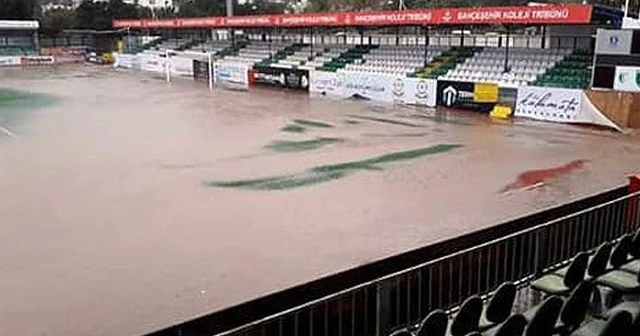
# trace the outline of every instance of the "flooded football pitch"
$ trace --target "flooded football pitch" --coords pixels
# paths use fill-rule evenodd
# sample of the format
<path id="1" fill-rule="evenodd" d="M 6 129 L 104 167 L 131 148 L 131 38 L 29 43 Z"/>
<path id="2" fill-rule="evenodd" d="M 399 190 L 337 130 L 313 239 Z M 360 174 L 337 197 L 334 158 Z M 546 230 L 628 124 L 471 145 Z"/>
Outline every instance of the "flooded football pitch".
<path id="1" fill-rule="evenodd" d="M 248 93 L 217 89 L 210 93 L 204 84 L 180 78 L 169 84 L 144 74 L 97 67 L 73 67 L 0 70 L 0 292 L 0 335 L 133 335 L 147 332 L 369 262 L 624 184 L 627 175 L 640 169 L 640 137 L 582 127 L 518 120 L 498 123 L 481 114 L 310 98 L 304 94 L 257 87 Z"/>

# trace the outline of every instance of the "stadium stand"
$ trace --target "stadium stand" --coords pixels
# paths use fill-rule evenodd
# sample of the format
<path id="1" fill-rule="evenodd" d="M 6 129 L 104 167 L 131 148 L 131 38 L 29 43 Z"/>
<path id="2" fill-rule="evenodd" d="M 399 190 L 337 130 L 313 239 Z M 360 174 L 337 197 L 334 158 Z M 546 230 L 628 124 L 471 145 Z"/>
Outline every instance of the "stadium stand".
<path id="1" fill-rule="evenodd" d="M 153 47 L 153 49 L 162 51 L 167 50 L 176 50 L 181 51 L 192 46 L 195 42 L 191 39 L 183 38 L 178 39 L 162 40 Z"/>
<path id="2" fill-rule="evenodd" d="M 231 47 L 230 41 L 226 40 L 219 40 L 215 41 L 207 40 L 207 41 L 196 43 L 188 49 L 190 51 L 204 53 L 210 52 L 216 55 Z"/>
<path id="3" fill-rule="evenodd" d="M 14 56 L 31 55 L 36 54 L 34 50 L 28 47 L 12 45 L 10 46 L 0 46 L 0 56 Z"/>
<path id="4" fill-rule="evenodd" d="M 463 62 L 468 58 L 474 55 L 477 49 L 475 48 L 463 48 L 455 47 L 457 48 L 452 48 L 443 52 L 432 60 L 432 62 L 423 69 L 412 75 L 416 77 L 436 79 L 441 76 L 448 73 L 450 70 L 454 69 L 459 64 Z"/>
<path id="5" fill-rule="evenodd" d="M 301 69 L 312 70 L 319 67 L 335 58 L 339 57 L 342 53 L 346 52 L 350 47 L 342 45 L 317 45 L 313 46 L 305 45 L 298 50 L 275 63 L 271 64 L 271 66 L 285 68 L 292 68 L 296 67 Z"/>
<path id="6" fill-rule="evenodd" d="M 400 75 L 407 75 L 412 74 L 424 68 L 426 63 L 431 63 L 436 57 L 440 56 L 448 47 L 432 46 L 426 47 L 426 54 L 424 46 L 392 46 L 384 45 L 370 50 L 369 53 L 363 55 L 361 59 L 356 59 L 353 64 L 346 64 L 345 70 L 353 72 L 373 72 Z"/>
<path id="7" fill-rule="evenodd" d="M 13 35 L 14 36 L 0 36 L 0 56 L 13 56 L 32 55 L 37 54 L 33 48 L 32 43 L 30 37 Z"/>
<path id="8" fill-rule="evenodd" d="M 260 64 L 267 65 L 273 62 L 284 58 L 288 49 L 294 46 L 293 42 L 281 41 L 266 42 L 264 41 L 252 41 L 245 46 L 245 47 L 238 50 L 236 55 L 231 55 L 223 57 L 223 60 L 228 61 L 242 63 L 252 65 L 260 63 Z"/>
<path id="9" fill-rule="evenodd" d="M 233 46 L 229 40 L 195 40 L 187 38 L 165 40 L 155 37 L 142 44 L 132 52 L 141 52 L 148 49 L 160 51 L 168 50 L 183 51 L 188 55 L 201 56 L 213 51 L 217 59 L 232 62 L 281 68 L 358 73 L 375 73 L 453 81 L 486 82 L 496 83 L 503 87 L 517 87 L 530 85 L 548 87 L 574 88 L 581 89 L 589 86 L 593 56 L 589 50 L 510 48 L 508 52 L 505 48 L 491 47 L 462 47 L 411 45 L 368 45 L 326 44 L 316 45 L 302 44 L 289 41 L 238 40 Z M 0 54 L 24 54 L 29 52 L 0 46 Z M 509 58 L 507 63 L 505 72 L 505 58 Z"/>
<path id="10" fill-rule="evenodd" d="M 490 299 L 486 303 L 477 295 L 467 298 L 450 320 L 442 310 L 433 311 L 417 324 L 394 331 L 390 336 L 470 336 L 474 335 L 539 336 L 565 335 L 570 336 L 625 336 L 640 335 L 640 239 L 640 229 L 633 234 L 628 234 L 613 242 L 605 242 L 593 251 L 579 252 L 570 262 L 569 266 L 553 270 L 537 278 L 519 290 L 535 290 L 548 294 L 544 301 L 518 313 L 515 306 L 517 286 L 507 281 L 489 295 Z M 602 294 L 610 296 L 610 300 L 599 300 Z"/>
<path id="11" fill-rule="evenodd" d="M 533 84 L 538 86 L 576 88 L 585 88 L 589 85 L 592 68 L 593 55 L 587 50 L 576 50 L 560 61 L 556 63 L 554 67 L 541 76 L 536 79 Z"/>
<path id="12" fill-rule="evenodd" d="M 513 48 L 509 50 L 507 66 L 507 71 L 505 71 L 505 60 L 507 53 L 506 48 L 485 48 L 476 53 L 454 68 L 438 78 L 445 80 L 475 81 L 488 82 L 494 82 L 504 86 L 524 86 L 534 82 L 537 77 L 544 74 L 571 53 L 571 49 L 537 49 L 533 53 L 531 49 L 521 48 Z"/>

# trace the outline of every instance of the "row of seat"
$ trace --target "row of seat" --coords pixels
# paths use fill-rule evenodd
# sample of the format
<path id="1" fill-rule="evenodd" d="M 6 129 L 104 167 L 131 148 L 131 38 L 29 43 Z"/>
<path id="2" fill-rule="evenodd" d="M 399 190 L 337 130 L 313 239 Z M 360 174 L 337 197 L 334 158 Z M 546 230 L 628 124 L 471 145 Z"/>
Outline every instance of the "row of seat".
<path id="1" fill-rule="evenodd" d="M 524 312 L 512 314 L 517 290 L 513 283 L 507 282 L 498 287 L 486 304 L 477 296 L 473 296 L 464 301 L 457 312 L 450 320 L 442 309 L 433 311 L 424 319 L 415 325 L 395 331 L 390 335 L 397 336 L 568 336 L 633 336 L 640 335 L 640 299 L 628 295 L 640 295 L 640 229 L 633 235 L 624 235 L 614 247 L 610 242 L 603 243 L 592 255 L 582 252 L 577 254 L 568 266 L 544 275 L 530 284 L 531 288 L 541 291 L 548 295 L 541 303 Z M 615 294 L 611 304 L 601 309 L 600 290 L 610 289 Z"/>

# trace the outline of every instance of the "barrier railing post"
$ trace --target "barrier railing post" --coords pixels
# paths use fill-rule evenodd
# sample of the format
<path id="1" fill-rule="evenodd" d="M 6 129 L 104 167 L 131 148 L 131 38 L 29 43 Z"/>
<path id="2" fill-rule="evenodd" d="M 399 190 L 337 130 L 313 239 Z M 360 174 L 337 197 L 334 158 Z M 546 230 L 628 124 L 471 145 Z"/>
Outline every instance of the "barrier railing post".
<path id="1" fill-rule="evenodd" d="M 635 230 L 638 224 L 637 220 L 638 216 L 638 197 L 631 197 L 628 202 L 628 209 L 627 228 L 630 231 Z M 634 175 L 629 177 L 629 193 L 632 194 L 640 191 L 640 173 Z"/>
<path id="2" fill-rule="evenodd" d="M 381 336 L 388 332 L 390 321 L 390 298 L 391 300 L 389 281 L 384 281 L 376 284 L 376 336 Z"/>

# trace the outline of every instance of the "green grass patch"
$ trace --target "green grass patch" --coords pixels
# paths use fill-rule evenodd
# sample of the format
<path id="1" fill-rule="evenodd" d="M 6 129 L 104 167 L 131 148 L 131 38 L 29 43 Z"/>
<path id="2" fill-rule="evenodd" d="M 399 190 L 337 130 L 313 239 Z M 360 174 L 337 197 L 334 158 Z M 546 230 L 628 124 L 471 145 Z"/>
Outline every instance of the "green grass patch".
<path id="1" fill-rule="evenodd" d="M 261 179 L 243 180 L 224 182 L 205 182 L 205 186 L 213 187 L 242 189 L 259 190 L 283 190 L 306 186 L 317 184 L 346 177 L 346 172 L 336 172 L 314 173 L 307 173 L 274 177 Z"/>
<path id="2" fill-rule="evenodd" d="M 293 119 L 294 123 L 305 126 L 309 127 L 324 128 L 333 128 L 334 126 L 330 124 L 323 122 L 311 120 L 299 119 Z"/>
<path id="3" fill-rule="evenodd" d="M 34 93 L 10 89 L 0 88 L 0 124 L 3 128 L 5 132 L 0 132 L 0 139 L 5 137 L 8 129 L 12 132 L 27 120 L 41 108 L 55 103 L 57 99 L 51 96 L 38 93 Z"/>
<path id="4" fill-rule="evenodd" d="M 345 140 L 338 138 L 315 138 L 317 139 L 302 141 L 274 141 L 265 146 L 265 148 L 270 149 L 277 152 L 295 152 L 313 150 L 329 145 L 339 143 Z"/>
<path id="5" fill-rule="evenodd" d="M 280 129 L 284 132 L 297 133 L 302 133 L 306 132 L 306 129 L 304 127 L 297 125 L 288 125 Z"/>
<path id="6" fill-rule="evenodd" d="M 374 117 L 355 115 L 348 115 L 348 117 L 353 118 L 364 120 L 373 121 L 383 123 L 398 125 L 417 128 L 420 127 L 424 127 L 424 126 L 416 124 L 393 119 L 390 119 Z"/>
<path id="7" fill-rule="evenodd" d="M 285 175 L 255 179 L 251 179 L 230 181 L 215 181 L 205 182 L 204 185 L 209 187 L 230 188 L 258 190 L 283 190 L 312 185 L 335 180 L 348 176 L 359 171 L 383 170 L 386 164 L 415 159 L 425 156 L 447 152 L 463 146 L 458 144 L 441 144 L 433 146 L 405 151 L 395 152 L 363 160 L 314 167 L 298 174 Z"/>

